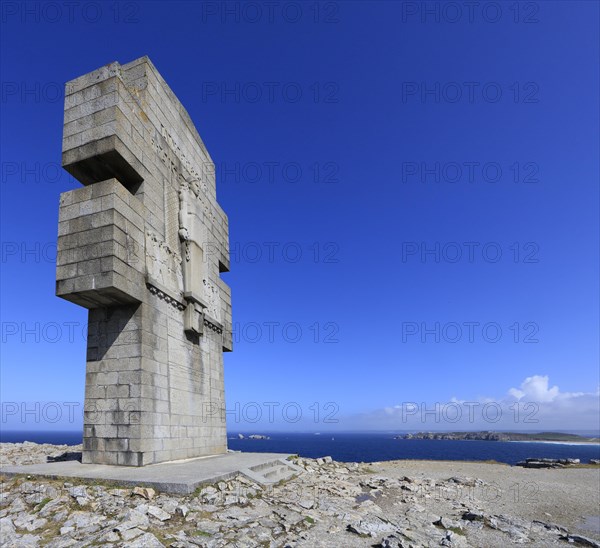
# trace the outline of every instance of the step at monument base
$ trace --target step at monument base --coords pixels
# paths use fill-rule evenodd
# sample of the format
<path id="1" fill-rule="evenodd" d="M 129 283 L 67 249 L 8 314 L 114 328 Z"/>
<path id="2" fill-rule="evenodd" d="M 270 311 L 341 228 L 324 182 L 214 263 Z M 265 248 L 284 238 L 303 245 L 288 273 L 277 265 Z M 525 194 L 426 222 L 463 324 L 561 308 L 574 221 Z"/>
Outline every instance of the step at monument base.
<path id="1" fill-rule="evenodd" d="M 232 479 L 240 474 L 263 486 L 276 484 L 280 481 L 289 479 L 301 473 L 302 469 L 286 460 L 290 455 L 281 453 L 251 453 L 231 452 L 225 454 L 178 461 L 167 462 L 140 467 L 121 466 L 97 464 L 83 464 L 79 461 L 71 460 L 38 464 L 14 466 L 5 465 L 0 467 L 0 475 L 9 476 L 25 476 L 55 479 L 91 481 L 98 481 L 117 485 L 150 487 L 162 492 L 185 495 L 193 493 L 198 487 Z"/>

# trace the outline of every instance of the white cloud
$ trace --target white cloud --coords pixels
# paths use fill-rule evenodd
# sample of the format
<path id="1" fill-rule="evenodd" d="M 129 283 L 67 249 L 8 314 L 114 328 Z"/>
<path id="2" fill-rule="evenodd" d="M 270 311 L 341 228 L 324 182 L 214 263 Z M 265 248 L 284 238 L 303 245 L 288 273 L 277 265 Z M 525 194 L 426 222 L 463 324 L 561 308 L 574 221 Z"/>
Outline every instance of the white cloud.
<path id="1" fill-rule="evenodd" d="M 520 384 L 520 389 L 512 388 L 507 392 L 517 400 L 527 399 L 541 403 L 554 401 L 559 394 L 559 389 L 556 385 L 549 389 L 549 376 L 533 375 L 535 376 L 528 377 Z"/>
<path id="2" fill-rule="evenodd" d="M 342 420 L 340 426 L 344 425 L 346 429 L 413 430 L 435 431 L 452 430 L 497 430 L 550 431 L 554 430 L 577 431 L 598 431 L 600 427 L 600 388 L 593 392 L 561 392 L 558 386 L 552 385 L 547 375 L 533 375 L 523 379 L 518 388 L 512 387 L 500 397 L 480 396 L 476 398 L 454 397 L 444 402 L 408 402 L 396 403 L 369 413 L 362 414 Z"/>

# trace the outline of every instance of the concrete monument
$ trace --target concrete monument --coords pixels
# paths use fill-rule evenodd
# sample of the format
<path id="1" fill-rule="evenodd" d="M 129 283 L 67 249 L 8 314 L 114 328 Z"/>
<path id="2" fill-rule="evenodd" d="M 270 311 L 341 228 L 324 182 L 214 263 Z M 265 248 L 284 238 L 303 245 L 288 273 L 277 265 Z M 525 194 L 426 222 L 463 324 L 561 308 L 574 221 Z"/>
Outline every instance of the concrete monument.
<path id="1" fill-rule="evenodd" d="M 223 351 L 232 351 L 230 290 L 219 275 L 229 270 L 228 219 L 216 200 L 215 167 L 186 110 L 146 56 L 124 65 L 114 62 L 66 84 L 62 165 L 85 186 L 62 194 L 60 200 L 56 295 L 89 309 L 84 420 L 83 463 L 137 466 L 227 452 L 224 410 Z"/>

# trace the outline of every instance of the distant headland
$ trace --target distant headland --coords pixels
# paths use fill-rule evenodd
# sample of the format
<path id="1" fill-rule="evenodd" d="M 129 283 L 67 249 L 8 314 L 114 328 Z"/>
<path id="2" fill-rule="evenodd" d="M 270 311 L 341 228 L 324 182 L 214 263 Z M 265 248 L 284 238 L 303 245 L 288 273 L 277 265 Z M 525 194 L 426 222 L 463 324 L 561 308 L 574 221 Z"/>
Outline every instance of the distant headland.
<path id="1" fill-rule="evenodd" d="M 411 433 L 395 436 L 395 439 L 400 439 L 407 440 L 414 439 L 437 440 L 469 440 L 492 441 L 512 441 L 565 442 L 588 443 L 600 443 L 600 438 L 580 436 L 573 434 L 554 432 L 529 433 L 513 432 L 476 431 L 474 432 L 425 432 Z"/>

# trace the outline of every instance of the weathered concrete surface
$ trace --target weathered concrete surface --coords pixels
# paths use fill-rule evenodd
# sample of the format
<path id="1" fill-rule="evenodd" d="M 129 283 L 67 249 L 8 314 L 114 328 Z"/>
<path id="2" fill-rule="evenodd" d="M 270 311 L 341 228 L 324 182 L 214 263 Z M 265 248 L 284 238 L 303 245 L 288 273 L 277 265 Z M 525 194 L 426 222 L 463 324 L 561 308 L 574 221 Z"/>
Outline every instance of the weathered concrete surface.
<path id="1" fill-rule="evenodd" d="M 184 107 L 146 56 L 124 65 L 115 62 L 66 83 L 62 164 L 84 187 L 60 195 L 56 295 L 89 309 L 84 424 L 83 462 L 87 463 L 136 466 L 227 452 L 222 352 L 232 350 L 230 290 L 219 275 L 229 270 L 228 219 L 217 202 L 214 164 Z"/>
<path id="2" fill-rule="evenodd" d="M 9 477 L 17 475 L 52 478 L 75 478 L 88 481 L 99 480 L 122 485 L 151 487 L 160 491 L 177 494 L 189 494 L 194 492 L 199 486 L 229 479 L 241 474 L 256 482 L 264 485 L 274 483 L 282 479 L 289 479 L 298 469 L 292 464 L 284 461 L 290 454 L 274 453 L 227 453 L 227 454 L 203 457 L 181 461 L 169 462 L 140 467 L 128 467 L 108 465 L 84 464 L 76 460 L 18 466 L 0 466 L 0 474 Z M 264 477 L 270 472 L 274 472 L 272 477 Z"/>

